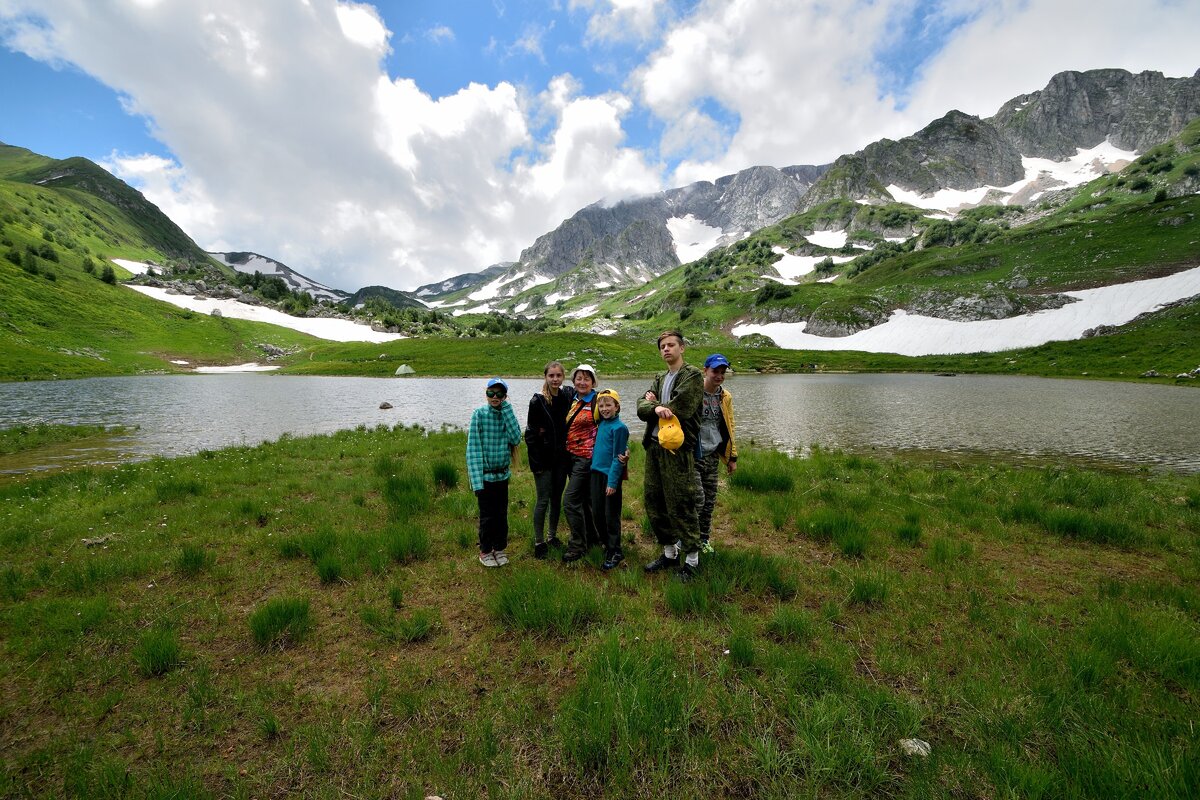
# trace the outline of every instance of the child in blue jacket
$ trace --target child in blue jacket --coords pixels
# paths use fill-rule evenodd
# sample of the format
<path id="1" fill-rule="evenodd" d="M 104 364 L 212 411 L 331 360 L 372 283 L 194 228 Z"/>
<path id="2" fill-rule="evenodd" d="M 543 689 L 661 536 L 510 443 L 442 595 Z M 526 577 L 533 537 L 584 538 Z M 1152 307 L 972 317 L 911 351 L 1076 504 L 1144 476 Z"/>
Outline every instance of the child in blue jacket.
<path id="1" fill-rule="evenodd" d="M 599 421 L 592 455 L 590 494 L 594 524 L 606 546 L 605 560 L 602 566 L 603 570 L 612 570 L 624 560 L 621 545 L 622 492 L 621 485 L 625 466 L 618 457 L 626 452 L 629 435 L 628 427 L 619 419 L 620 399 L 616 390 L 604 389 L 596 393 L 595 406 Z"/>

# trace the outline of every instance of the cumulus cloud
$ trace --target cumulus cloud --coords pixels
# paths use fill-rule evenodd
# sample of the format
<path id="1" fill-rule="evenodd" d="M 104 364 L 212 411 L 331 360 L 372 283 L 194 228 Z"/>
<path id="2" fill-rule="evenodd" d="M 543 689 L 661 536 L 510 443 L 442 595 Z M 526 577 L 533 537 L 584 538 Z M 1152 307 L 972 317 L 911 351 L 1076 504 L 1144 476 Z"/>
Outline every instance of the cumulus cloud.
<path id="1" fill-rule="evenodd" d="M 409 79 L 389 77 L 381 63 L 390 35 L 370 6 L 326 0 L 260 0 L 187 0 L 149 5 L 94 4 L 85 0 L 39 0 L 0 9 L 9 15 L 9 44 L 39 58 L 72 62 L 125 96 L 129 111 L 145 116 L 177 161 L 113 153 L 106 166 L 140 188 L 205 248 L 260 251 L 331 285 L 354 289 L 374 282 L 404 288 L 516 257 L 520 250 L 578 208 L 603 197 L 660 189 L 658 168 L 625 144 L 621 121 L 631 102 L 621 94 L 579 97 L 577 84 L 564 77 L 553 105 L 543 111 L 538 97 L 524 97 L 511 83 L 471 84 L 445 97 L 432 97 Z M 531 137 L 526 114 L 542 115 L 552 123 L 543 140 Z"/>
<path id="2" fill-rule="evenodd" d="M 603 42 L 626 41 L 646 41 L 656 34 L 662 17 L 668 8 L 665 0 L 571 0 L 569 7 L 573 10 L 582 10 L 589 14 L 587 33 L 588 39 Z"/>
<path id="3" fill-rule="evenodd" d="M 497 24 L 474 44 L 492 63 L 513 65 L 514 78 L 462 83 L 436 97 L 407 75 L 388 74 L 393 34 L 374 5 L 346 0 L 187 0 L 95 3 L 91 0 L 0 0 L 0 24 L 6 45 L 50 64 L 73 64 L 115 90 L 129 113 L 142 116 L 175 160 L 114 152 L 105 166 L 140 188 L 205 248 L 262 251 L 330 285 L 351 289 L 374 282 L 404 288 L 516 257 L 522 249 L 584 205 L 720 176 L 757 164 L 825 163 L 879 139 L 907 136 L 953 107 L 986 117 L 1016 94 L 1040 89 L 1057 70 L 1111 67 L 1191 75 L 1200 27 L 1200 3 L 1148 0 L 1133 10 L 1126 0 L 1094 0 L 1085 7 L 1052 0 L 876 0 L 846 4 L 812 0 L 569 0 L 510 21 L 515 9 L 493 0 Z M 464 23 L 415 26 L 433 44 L 469 41 Z M 531 79 L 525 67 L 570 55 L 575 73 L 553 66 Z M 603 51 L 607 67 L 580 63 L 581 43 Z M 608 67 L 627 71 L 606 84 Z M 629 140 L 629 130 L 654 139 Z"/>
<path id="4" fill-rule="evenodd" d="M 1132 70 L 1157 69 L 1178 77 L 1194 72 L 1194 39 L 1200 32 L 1200 5 L 1159 0 L 1134 10 L 1122 0 L 1097 0 L 1086 7 L 1047 0 L 944 0 L 936 4 L 902 0 L 835 4 L 812 0 L 748 0 L 732 3 L 709 0 L 675 23 L 631 79 L 637 98 L 664 122 L 663 153 L 681 155 L 673 183 L 710 179 L 755 164 L 823 163 L 884 137 L 897 138 L 912 133 L 953 108 L 988 117 L 1012 96 L 1042 88 L 1051 75 L 1062 70 L 1114 67 Z M 896 39 L 924 14 L 925 24 L 944 23 L 949 36 L 929 43 L 929 52 L 911 69 L 881 61 L 881 51 L 910 45 Z M 715 105 L 737 123 L 730 131 L 706 109 Z"/>

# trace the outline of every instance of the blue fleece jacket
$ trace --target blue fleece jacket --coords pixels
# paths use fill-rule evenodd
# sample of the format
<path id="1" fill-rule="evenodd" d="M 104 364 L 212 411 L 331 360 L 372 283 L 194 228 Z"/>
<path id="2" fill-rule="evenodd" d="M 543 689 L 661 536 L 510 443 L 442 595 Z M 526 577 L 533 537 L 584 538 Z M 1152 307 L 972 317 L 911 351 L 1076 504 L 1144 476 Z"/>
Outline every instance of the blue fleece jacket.
<path id="1" fill-rule="evenodd" d="M 629 429 L 617 416 L 610 420 L 601 419 L 598 425 L 591 465 L 592 470 L 607 474 L 607 487 L 617 489 L 619 486 L 624 466 L 616 457 L 625 453 L 629 437 Z"/>

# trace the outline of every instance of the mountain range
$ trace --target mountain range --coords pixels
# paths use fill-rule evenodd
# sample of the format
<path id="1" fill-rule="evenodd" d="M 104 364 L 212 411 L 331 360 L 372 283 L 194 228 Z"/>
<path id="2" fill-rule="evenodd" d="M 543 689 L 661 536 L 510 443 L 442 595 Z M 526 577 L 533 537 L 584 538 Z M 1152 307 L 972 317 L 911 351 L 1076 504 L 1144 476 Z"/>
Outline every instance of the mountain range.
<path id="1" fill-rule="evenodd" d="M 1200 265 L 1194 222 L 1200 205 L 1200 76 L 1172 79 L 1155 72 L 1094 71 L 1060 73 L 1041 90 L 1014 98 L 987 120 L 952 110 L 907 138 L 879 141 L 826 165 L 749 168 L 728 176 L 615 203 L 588 205 L 530 244 L 515 262 L 503 262 L 404 292 L 377 285 L 350 292 L 316 282 L 275 259 L 252 252 L 206 253 L 144 196 L 86 159 L 53 160 L 18 147 L 0 145 L 0 235 L 7 257 L 0 265 L 0 343 L 10 375 L 77 375 L 149 370 L 193 352 L 180 346 L 178 320 L 147 298 L 109 287 L 131 270 L 178 301 L 216 286 L 224 299 L 242 297 L 292 314 L 370 321 L 377 331 L 399 335 L 468 337 L 553 328 L 635 338 L 682 323 L 696 340 L 765 348 L 780 342 L 815 351 L 857 347 L 872 352 L 903 352 L 883 335 L 898 315 L 959 322 L 1018 319 L 1081 307 L 1081 291 L 1195 271 Z M 1188 278 L 1135 312 L 1098 321 L 1057 338 L 1118 335 L 1135 315 L 1171 303 L 1171 327 L 1192 314 Z M 185 315 L 204 342 L 227 341 L 222 353 L 298 347 L 293 336 L 249 334 L 227 320 L 217 325 Z M 1017 347 L 1004 337 L 982 342 L 976 335 L 937 353 Z M 92 346 L 94 341 L 123 342 L 121 356 Z M 253 272 L 271 280 L 273 297 L 263 296 Z M 881 331 L 870 346 L 860 333 Z"/>
<path id="2" fill-rule="evenodd" d="M 446 291 L 421 286 L 422 299 L 442 299 L 488 301 L 482 312 L 495 308 L 537 307 L 536 296 L 562 300 L 589 288 L 629 288 L 702 256 L 712 248 L 736 242 L 755 231 L 836 200 L 875 205 L 912 201 L 928 209 L 951 213 L 976 205 L 1032 201 L 1047 191 L 1070 185 L 1060 177 L 1048 177 L 1053 162 L 1065 162 L 1082 152 L 1109 145 L 1082 165 L 1078 178 L 1094 178 L 1125 165 L 1138 154 L 1179 134 L 1200 112 L 1200 70 L 1190 78 L 1168 78 L 1157 72 L 1132 73 L 1112 69 L 1059 73 L 1041 90 L 1011 99 L 987 120 L 953 110 L 913 135 L 897 141 L 884 139 L 822 166 L 753 167 L 722 178 L 608 205 L 597 203 L 580 210 L 524 250 L 518 261 L 495 273 L 478 273 L 445 281 Z M 974 198 L 936 195 L 947 190 L 976 193 Z M 912 235 L 910 225 L 891 233 Z"/>

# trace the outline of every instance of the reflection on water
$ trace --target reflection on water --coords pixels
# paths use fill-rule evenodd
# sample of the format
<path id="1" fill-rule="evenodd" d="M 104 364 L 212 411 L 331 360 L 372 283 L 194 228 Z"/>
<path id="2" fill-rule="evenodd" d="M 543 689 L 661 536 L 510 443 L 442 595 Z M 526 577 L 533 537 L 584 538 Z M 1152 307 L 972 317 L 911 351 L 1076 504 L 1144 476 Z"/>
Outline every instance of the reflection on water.
<path id="1" fill-rule="evenodd" d="M 1038 460 L 1084 459 L 1113 464 L 1200 472 L 1200 393 L 1185 387 L 999 376 L 857 375 L 730 376 L 726 384 L 735 396 L 739 440 L 801 452 L 814 445 L 854 452 L 914 450 Z M 68 463 L 107 463 L 273 440 L 284 434 L 306 435 L 365 425 L 417 424 L 430 429 L 465 426 L 472 409 L 483 403 L 484 380 L 427 378 L 340 378 L 234 374 L 198 376 L 157 376 L 0 384 L 0 427 L 38 422 L 137 426 L 126 435 L 86 441 L 0 458 L 0 473 L 22 472 Z M 634 414 L 634 402 L 650 384 L 648 379 L 605 381 L 625 398 L 622 416 L 638 439 L 643 427 Z M 542 381 L 513 378 L 509 389 L 519 418 L 523 423 L 529 398 Z M 378 408 L 386 400 L 393 409 Z"/>

